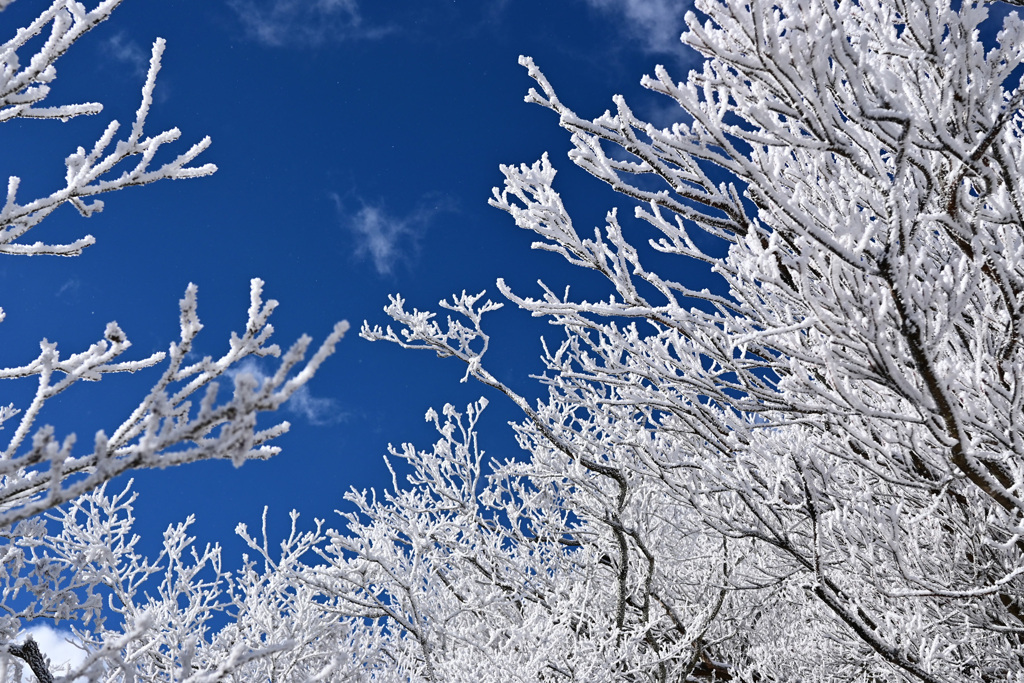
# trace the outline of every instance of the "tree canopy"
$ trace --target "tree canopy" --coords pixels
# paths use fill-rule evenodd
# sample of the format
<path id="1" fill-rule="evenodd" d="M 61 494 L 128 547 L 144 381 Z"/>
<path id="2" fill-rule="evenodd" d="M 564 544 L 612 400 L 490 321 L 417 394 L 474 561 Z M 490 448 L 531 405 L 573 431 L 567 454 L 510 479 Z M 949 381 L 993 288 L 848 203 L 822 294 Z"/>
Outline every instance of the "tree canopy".
<path id="1" fill-rule="evenodd" d="M 705 58 L 681 83 L 660 67 L 643 85 L 677 103 L 680 121 L 667 127 L 644 122 L 618 97 L 613 110 L 591 120 L 574 112 L 530 58 L 520 59 L 538 85 L 526 100 L 552 110 L 572 137 L 571 161 L 635 202 L 635 217 L 657 235 L 639 247 L 613 209 L 603 230 L 578 232 L 558 195 L 551 161 L 502 168 L 506 181 L 490 201 L 538 238 L 534 245 L 606 277 L 611 296 L 587 302 L 546 284 L 540 297 L 520 294 L 497 282 L 507 300 L 561 328 L 565 338 L 546 347 L 548 399 L 533 407 L 485 370 L 481 314 L 494 305 L 464 296 L 444 305 L 460 315 L 446 325 L 395 298 L 388 310 L 399 330 L 364 327 L 362 335 L 458 357 L 471 375 L 513 397 L 526 416 L 517 433 L 530 458 L 481 468 L 453 410 L 432 453 L 403 452 L 415 469 L 411 485 L 386 501 L 357 500 L 370 525 L 338 545 L 361 559 L 337 553 L 336 567 L 380 567 L 352 598 L 375 602 L 421 646 L 408 670 L 443 681 L 481 651 L 524 680 L 681 680 L 698 674 L 744 680 L 1015 680 L 1022 670 L 1021 536 L 1024 259 L 1023 23 L 1015 11 L 992 27 L 988 4 L 886 0 L 733 2 L 697 1 L 682 40 Z M 709 263 L 723 287 L 696 291 L 687 285 L 687 263 Z M 644 266 L 651 249 L 679 259 L 676 268 Z M 380 545 L 412 565 L 398 582 Z"/>
<path id="2" fill-rule="evenodd" d="M 558 327 L 559 338 L 545 342 L 545 400 L 530 402 L 487 368 L 486 314 L 502 304 L 463 292 L 442 303 L 447 320 L 394 296 L 386 309 L 393 327 L 364 324 L 361 335 L 463 361 L 466 375 L 513 401 L 524 415 L 516 430 L 522 458 L 486 460 L 475 428 L 488 400 L 427 413 L 439 436 L 431 448 L 393 447 L 394 481 L 388 491 L 350 491 L 344 529 L 294 527 L 279 549 L 239 527 L 254 554 L 237 577 L 221 571 L 217 549 L 191 555 L 186 525 L 170 529 L 160 571 L 131 550 L 129 498 L 100 491 L 73 501 L 58 514 L 64 534 L 32 547 L 117 597 L 120 623 L 80 634 L 93 654 L 83 669 L 97 680 L 662 681 L 1016 681 L 1024 670 L 1024 151 L 1024 22 L 1015 9 L 990 18 L 991 3 L 923 0 L 695 0 L 682 40 L 703 59 L 681 82 L 660 67 L 642 83 L 677 105 L 678 122 L 666 127 L 641 120 L 622 97 L 596 119 L 575 113 L 530 58 L 520 60 L 536 83 L 526 100 L 551 110 L 572 137 L 571 161 L 629 199 L 633 220 L 611 209 L 601 229 L 577 230 L 559 194 L 552 160 L 506 167 L 490 202 L 535 236 L 535 246 L 605 278 L 608 296 L 585 301 L 548 282 L 533 296 L 497 282 L 504 299 Z M 695 288 L 686 275 L 698 263 L 721 278 L 716 289 Z M 210 609 L 228 610 L 232 622 L 219 630 L 206 627 Z M 145 598 L 135 590 L 150 573 L 162 578 L 158 592 Z"/>

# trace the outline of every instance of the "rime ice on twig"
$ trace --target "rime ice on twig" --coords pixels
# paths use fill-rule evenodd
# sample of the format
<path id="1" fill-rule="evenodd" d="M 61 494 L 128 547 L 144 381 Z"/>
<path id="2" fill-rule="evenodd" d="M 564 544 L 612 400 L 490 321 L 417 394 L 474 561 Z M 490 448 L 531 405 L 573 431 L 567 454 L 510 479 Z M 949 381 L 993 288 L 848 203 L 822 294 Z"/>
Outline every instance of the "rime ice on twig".
<path id="1" fill-rule="evenodd" d="M 84 663 L 65 680 L 161 679 L 211 683 L 287 648 L 287 636 L 275 632 L 273 642 L 237 643 L 225 638 L 213 659 L 203 662 L 208 647 L 197 653 L 213 611 L 229 608 L 260 610 L 298 597 L 286 582 L 290 564 L 277 573 L 248 571 L 238 578 L 221 569 L 219 546 L 197 552 L 186 532 L 191 520 L 167 530 L 162 556 L 153 564 L 136 553 L 129 494 L 106 496 L 105 482 L 130 469 L 171 466 L 211 458 L 230 459 L 236 466 L 250 458 L 268 458 L 279 450 L 270 442 L 288 429 L 288 422 L 260 425 L 259 414 L 274 411 L 310 379 L 344 334 L 348 324 L 340 322 L 310 357 L 311 338 L 303 336 L 283 353 L 271 340 L 273 329 L 269 319 L 278 302 L 262 298 L 263 281 L 252 279 L 247 320 L 241 332 L 233 333 L 222 356 L 194 359 L 192 348 L 200 330 L 195 285 L 189 285 L 180 304 L 180 337 L 163 353 L 131 359 L 128 335 L 114 321 L 106 325 L 101 338 L 84 350 L 62 355 L 56 343 L 43 339 L 36 359 L 0 369 L 0 380 L 36 382 L 36 391 L 27 405 L 0 405 L 0 505 L 0 581 L 4 612 L 0 619 L 0 678 L 7 680 L 14 657 L 26 660 L 39 680 L 52 680 L 53 671 L 35 643 L 15 644 L 22 619 L 75 620 L 78 639 L 88 650 Z M 168 179 L 192 178 L 213 173 L 213 164 L 192 165 L 211 142 L 207 137 L 169 161 L 153 164 L 158 152 L 181 136 L 177 128 L 148 136 L 145 129 L 165 41 L 156 39 L 136 118 L 126 136 L 118 140 L 119 123 L 112 121 L 91 148 L 80 147 L 66 158 L 64 187 L 43 198 L 27 201 L 18 198 L 19 178 L 10 176 L 0 215 L 0 254 L 74 256 L 94 241 L 90 235 L 66 244 L 26 243 L 23 236 L 65 203 L 87 217 L 103 209 L 99 194 Z M 54 63 L 83 35 L 108 17 L 122 0 L 102 0 L 90 10 L 76 0 L 55 0 L 37 19 L 0 46 L 0 123 L 16 118 L 68 119 L 102 111 L 98 103 L 43 107 L 56 73 Z M 153 370 L 155 383 L 113 429 L 99 430 L 85 446 L 43 422 L 47 402 L 78 382 L 108 380 L 108 374 Z M 279 357 L 274 374 L 261 382 L 235 368 L 248 357 Z M 114 630 L 103 630 L 104 596 L 121 621 Z M 165 572 L 153 595 L 143 588 L 148 576 Z M 41 47 L 31 56 L 18 54 L 42 32 Z M 298 545 L 314 542 L 304 536 L 293 539 Z M 233 374 L 233 391 L 221 386 Z"/>
<path id="2" fill-rule="evenodd" d="M 551 110 L 571 136 L 570 161 L 635 202 L 634 215 L 654 237 L 640 246 L 614 208 L 591 236 L 578 231 L 558 194 L 551 160 L 501 168 L 505 180 L 490 201 L 538 238 L 533 246 L 604 276 L 610 291 L 605 299 L 581 300 L 544 283 L 532 297 L 497 282 L 506 299 L 561 328 L 565 339 L 544 348 L 546 399 L 531 407 L 483 368 L 478 343 L 488 339 L 471 304 L 445 327 L 395 296 L 387 310 L 397 329 L 364 326 L 364 335 L 461 359 L 478 380 L 511 395 L 528 419 L 516 427 L 525 462 L 497 462 L 482 475 L 469 448 L 449 443 L 460 427 L 453 416 L 432 452 L 402 449 L 414 473 L 383 500 L 352 494 L 360 512 L 333 558 L 334 592 L 359 618 L 376 618 L 405 633 L 405 641 L 385 640 L 380 649 L 414 675 L 494 680 L 488 669 L 556 680 L 918 680 L 926 683 L 1019 679 L 1024 661 L 1024 280 L 1024 20 L 1010 10 L 993 36 L 988 3 L 912 0 L 697 0 L 682 40 L 704 58 L 680 83 L 660 66 L 641 83 L 678 106 L 679 123 L 661 127 L 644 120 L 618 95 L 609 111 L 592 118 L 571 110 L 531 58 L 519 59 L 535 83 L 525 100 Z M 714 292 L 686 285 L 693 264 L 709 265 L 722 286 Z M 482 481 L 474 496 L 451 485 L 458 471 Z M 489 629 L 505 615 L 530 625 Z"/>
<path id="3" fill-rule="evenodd" d="M 172 160 L 151 169 L 154 157 L 162 146 L 180 139 L 177 127 L 149 137 L 144 134 L 144 126 L 152 101 L 152 96 L 165 43 L 158 38 L 153 45 L 151 61 L 134 123 L 127 139 L 114 141 L 120 125 L 113 120 L 90 150 L 80 147 L 66 158 L 65 187 L 47 196 L 22 203 L 18 199 L 19 178 L 13 175 L 8 179 L 6 199 L 0 212 L 0 253 L 37 255 L 44 254 L 72 256 L 95 242 L 90 234 L 68 244 L 25 243 L 23 236 L 63 204 L 71 204 L 85 217 L 102 210 L 103 202 L 92 197 L 134 185 L 143 185 L 165 179 L 191 178 L 212 174 L 217 168 L 212 164 L 191 166 L 192 161 L 210 145 L 210 139 L 206 137 Z M 55 61 L 84 34 L 106 18 L 121 0 L 106 0 L 89 12 L 75 0 L 59 0 L 30 25 L 0 47 L 0 122 L 16 118 L 54 118 L 65 120 L 82 115 L 100 113 L 102 106 L 95 103 L 49 107 L 36 106 L 49 95 L 49 84 L 56 76 Z M 50 31 L 46 41 L 24 66 L 17 51 L 48 26 Z M 133 168 L 121 168 L 134 160 Z"/>
<path id="4" fill-rule="evenodd" d="M 208 357 L 191 364 L 184 363 L 201 328 L 196 308 L 196 286 L 190 285 L 181 303 L 181 337 L 166 352 L 135 361 L 118 361 L 131 344 L 115 323 L 107 327 L 105 338 L 81 353 L 62 359 L 55 344 L 43 341 L 39 358 L 23 367 L 0 369 L 0 379 L 38 377 L 38 387 L 33 401 L 23 412 L 0 460 L 0 476 L 5 477 L 0 493 L 0 525 L 7 525 L 68 501 L 128 469 L 171 466 L 206 458 L 227 458 L 239 466 L 245 459 L 270 457 L 280 450 L 267 442 L 288 430 L 288 422 L 257 429 L 256 414 L 275 410 L 310 378 L 347 330 L 347 323 L 339 323 L 314 355 L 303 365 L 311 339 L 303 335 L 281 358 L 279 369 L 258 387 L 247 373 L 235 375 L 233 397 L 218 402 L 219 384 L 227 371 L 249 356 L 281 356 L 278 346 L 268 343 L 273 330 L 268 318 L 278 302 L 261 300 L 262 280 L 253 279 L 250 315 L 242 334 L 232 334 L 228 351 L 218 359 Z M 146 397 L 111 436 L 98 431 L 92 453 L 75 456 L 73 435 L 60 442 L 50 426 L 35 430 L 28 448 L 22 448 L 47 400 L 81 380 L 95 381 L 110 373 L 137 372 L 167 360 L 167 366 Z"/>

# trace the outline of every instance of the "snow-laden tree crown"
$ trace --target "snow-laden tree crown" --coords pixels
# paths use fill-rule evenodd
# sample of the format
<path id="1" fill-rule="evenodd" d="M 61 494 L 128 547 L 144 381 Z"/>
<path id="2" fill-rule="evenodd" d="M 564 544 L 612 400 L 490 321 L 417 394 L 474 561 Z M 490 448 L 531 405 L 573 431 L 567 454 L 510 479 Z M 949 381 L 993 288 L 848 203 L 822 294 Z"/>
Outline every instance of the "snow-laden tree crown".
<path id="1" fill-rule="evenodd" d="M 561 200 L 552 161 L 501 168 L 506 180 L 490 199 L 545 249 L 605 278 L 608 297 L 581 301 L 553 282 L 531 297 L 497 282 L 504 299 L 559 328 L 544 346 L 546 400 L 531 404 L 487 368 L 486 314 L 502 304 L 464 293 L 442 303 L 446 320 L 395 296 L 387 308 L 393 327 L 364 325 L 361 335 L 462 360 L 466 374 L 520 406 L 519 459 L 486 461 L 475 428 L 488 400 L 427 413 L 440 437 L 430 449 L 392 448 L 391 458 L 402 461 L 387 492 L 349 492 L 344 530 L 294 528 L 279 548 L 239 527 L 255 556 L 236 577 L 223 574 L 216 549 L 192 555 L 184 526 L 168 530 L 166 556 L 149 565 L 132 550 L 130 498 L 97 491 L 59 509 L 60 536 L 39 535 L 33 548 L 78 595 L 113 594 L 120 622 L 79 631 L 91 658 L 81 669 L 96 680 L 551 681 L 1020 681 L 1024 675 L 1024 220 L 1024 21 L 1007 3 L 889 0 L 696 0 L 682 41 L 704 58 L 681 82 L 660 67 L 642 83 L 678 105 L 678 123 L 664 128 L 641 120 L 623 99 L 593 120 L 575 113 L 529 57 L 520 60 L 537 84 L 526 100 L 552 110 L 572 139 L 571 161 L 628 198 L 633 220 L 611 210 L 602 229 L 578 231 Z M 86 477 L 165 433 L 140 415 L 108 457 L 98 445 Z M 699 290 L 686 281 L 693 264 L 711 267 L 722 286 Z M 219 630 L 208 629 L 202 613 L 225 608 L 233 621 Z M 56 3 L 52 25 L 71 26 L 78 5 Z M 81 492 L 60 487 L 23 500 L 60 502 Z M 150 572 L 161 580 L 156 595 L 136 590 Z M 18 502 L 8 509 L 35 514 L 42 508 Z M 242 387 L 234 400 L 247 402 L 256 390 Z M 43 436 L 39 452 L 62 454 Z"/>
<path id="2" fill-rule="evenodd" d="M 164 352 L 133 358 L 128 337 L 115 322 L 108 323 L 95 344 L 63 354 L 56 343 L 42 339 L 36 359 L 9 359 L 10 365 L 0 369 L 0 379 L 36 383 L 36 388 L 26 405 L 0 405 L 0 535 L 0 586 L 3 592 L 0 620 L 0 681 L 54 680 L 45 652 L 19 635 L 23 626 L 38 619 L 71 620 L 87 654 L 79 671 L 91 680 L 152 678 L 158 672 L 169 673 L 168 643 L 192 643 L 193 631 L 202 632 L 222 583 L 218 548 L 188 557 L 187 524 L 167 531 L 163 556 L 151 563 L 134 552 L 130 494 L 105 496 L 105 483 L 130 469 L 167 467 L 212 458 L 230 459 L 236 466 L 251 458 L 268 458 L 280 450 L 270 442 L 290 428 L 287 422 L 258 426 L 258 414 L 275 410 L 310 379 L 348 327 L 342 322 L 308 359 L 311 338 L 303 336 L 284 353 L 270 341 L 274 329 L 268 321 L 278 302 L 262 298 L 263 281 L 252 279 L 247 320 L 219 358 L 197 356 L 192 344 L 202 328 L 197 311 L 197 287 L 189 283 L 180 304 L 180 338 Z M 0 252 L 11 255 L 76 255 L 96 241 L 90 234 L 69 243 L 30 242 L 29 232 L 65 204 L 87 218 L 103 209 L 100 194 L 169 179 L 195 178 L 215 172 L 214 164 L 192 165 L 211 142 L 207 137 L 163 163 L 153 160 L 182 136 L 176 128 L 152 135 L 145 128 L 165 44 L 160 38 L 154 44 L 140 104 L 129 131 L 112 120 L 97 141 L 67 156 L 64 186 L 45 197 L 27 199 L 19 194 L 20 177 L 10 176 L 0 215 Z M 104 0 L 91 9 L 74 0 L 56 0 L 33 21 L 0 46 L 0 123 L 19 118 L 66 119 L 103 112 L 101 103 L 47 106 L 57 62 L 84 34 L 108 18 L 122 0 Z M 101 429 L 80 445 L 74 435 L 41 421 L 47 402 L 79 382 L 112 381 L 105 374 L 150 371 L 154 384 L 119 422 Z M 280 357 L 276 372 L 263 382 L 237 368 L 245 358 Z M 155 596 L 139 590 L 151 573 L 167 572 Z M 219 662 L 229 668 L 253 655 L 241 649 Z M 119 616 L 118 631 L 105 630 L 104 607 Z M 193 581 L 198 568 L 211 567 L 214 580 Z M 216 676 L 203 669 L 190 680 L 216 680 Z M 233 393 L 218 389 L 233 375 Z M 144 663 L 135 652 L 150 652 Z"/>
<path id="3" fill-rule="evenodd" d="M 483 312 L 494 305 L 464 295 L 444 305 L 458 315 L 446 324 L 395 297 L 388 309 L 397 329 L 365 328 L 362 334 L 464 360 L 468 374 L 514 398 L 526 416 L 517 431 L 528 460 L 480 465 L 470 424 L 478 407 L 461 416 L 450 409 L 433 452 L 403 451 L 416 474 L 385 501 L 355 496 L 361 515 L 333 544 L 334 562 L 320 571 L 341 604 L 361 605 L 402 633 L 384 649 L 410 677 L 437 680 L 684 680 L 687 676 L 756 681 L 920 680 L 929 682 L 1018 680 L 1024 671 L 1023 520 L 1024 504 L 1024 117 L 1021 112 L 1024 24 L 1016 11 L 989 27 L 989 4 L 884 0 L 708 1 L 697 2 L 682 40 L 705 58 L 682 82 L 660 67 L 643 85 L 677 102 L 680 122 L 665 128 L 640 120 L 621 97 L 597 119 L 577 115 L 529 57 L 521 60 L 538 85 L 526 99 L 551 110 L 572 137 L 571 161 L 635 201 L 635 217 L 657 233 L 645 246 L 631 240 L 642 228 L 610 211 L 604 228 L 588 233 L 575 227 L 559 196 L 552 161 L 502 168 L 506 180 L 490 201 L 538 239 L 533 245 L 604 276 L 612 290 L 606 300 L 577 300 L 551 282 L 535 298 L 498 286 L 508 301 L 559 326 L 565 337 L 546 346 L 548 399 L 532 407 L 486 370 Z M 692 262 L 709 263 L 724 287 L 696 292 L 686 284 Z M 677 258 L 678 266 L 655 272 L 644 264 L 651 249 Z"/>

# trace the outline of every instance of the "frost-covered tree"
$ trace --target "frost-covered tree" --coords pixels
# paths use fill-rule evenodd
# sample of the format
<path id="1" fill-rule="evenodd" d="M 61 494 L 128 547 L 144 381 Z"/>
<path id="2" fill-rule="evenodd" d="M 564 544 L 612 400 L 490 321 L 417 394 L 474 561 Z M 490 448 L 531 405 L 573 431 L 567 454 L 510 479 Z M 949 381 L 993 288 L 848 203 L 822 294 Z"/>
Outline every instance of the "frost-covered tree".
<path id="1" fill-rule="evenodd" d="M 267 458 L 279 450 L 269 442 L 288 429 L 288 424 L 258 425 L 258 414 L 275 410 L 312 376 L 346 330 L 342 322 L 308 359 L 310 339 L 304 336 L 283 354 L 270 340 L 273 330 L 268 320 L 277 302 L 262 299 L 262 281 L 253 279 L 247 320 L 219 358 L 194 356 L 193 343 L 200 329 L 195 285 L 188 285 L 180 306 L 180 336 L 165 353 L 132 359 L 127 335 L 113 322 L 107 325 L 100 339 L 87 348 L 63 354 L 55 343 L 43 339 L 36 359 L 8 359 L 0 378 L 38 385 L 28 404 L 0 406 L 0 423 L 6 437 L 0 445 L 0 578 L 3 613 L 0 617 L 0 681 L 16 680 L 22 659 L 42 681 L 53 673 L 35 644 L 15 641 L 26 619 L 73 619 L 86 624 L 101 617 L 104 603 L 121 614 L 120 633 L 102 629 L 81 636 L 91 651 L 84 668 L 93 676 L 134 680 L 156 670 L 166 679 L 213 680 L 219 670 L 236 666 L 252 657 L 254 651 L 240 646 L 201 667 L 183 664 L 189 647 L 196 649 L 211 607 L 232 603 L 257 590 L 257 580 L 246 575 L 227 586 L 217 547 L 190 556 L 185 527 L 168 530 L 162 559 L 151 564 L 136 555 L 130 529 L 130 498 L 105 495 L 103 484 L 127 470 L 175 465 L 211 458 L 226 458 L 238 465 L 249 458 Z M 165 43 L 156 40 L 135 121 L 124 134 L 115 120 L 89 148 L 80 147 L 67 157 L 64 186 L 47 196 L 28 200 L 19 195 L 19 177 L 10 176 L 0 215 L 0 253 L 11 255 L 77 255 L 94 241 L 90 235 L 63 245 L 29 240 L 29 232 L 65 204 L 87 217 L 103 209 L 97 195 L 166 179 L 194 178 L 215 172 L 213 164 L 192 165 L 209 143 L 208 137 L 166 162 L 156 163 L 157 154 L 180 138 L 177 128 L 151 135 L 144 130 Z M 122 0 L 103 0 L 91 8 L 72 0 L 56 0 L 35 19 L 0 46 L 0 122 L 20 118 L 69 119 L 102 111 L 101 104 L 47 104 L 56 63 L 84 34 L 109 17 Z M 84 447 L 57 426 L 44 424 L 46 402 L 78 382 L 103 380 L 108 373 L 152 371 L 153 385 L 121 420 L 96 432 Z M 263 383 L 235 369 L 244 358 L 280 356 L 277 370 Z M 144 578 L 159 570 L 167 575 L 154 597 L 144 597 L 139 588 Z M 233 375 L 234 392 L 218 392 L 218 384 Z M 49 527 L 44 516 L 64 503 L 69 505 L 52 515 Z M 276 576 L 269 570 L 260 574 L 260 582 Z M 195 578 L 205 567 L 213 578 Z M 273 649 L 278 641 L 267 640 L 260 647 Z"/>
<path id="2" fill-rule="evenodd" d="M 405 475 L 383 494 L 352 492 L 345 530 L 294 531 L 277 550 L 240 528 L 255 557 L 233 576 L 222 570 L 217 548 L 192 552 L 186 524 L 167 531 L 164 555 L 151 565 L 132 550 L 130 496 L 97 489 L 54 513 L 60 533 L 43 534 L 33 498 L 17 498 L 10 509 L 28 511 L 7 544 L 23 553 L 8 566 L 43 580 L 40 595 L 77 595 L 86 614 L 102 590 L 112 595 L 119 623 L 78 632 L 90 654 L 80 670 L 95 680 L 666 681 L 1019 681 L 1024 671 L 1024 338 L 1024 21 L 1004 2 L 994 23 L 987 3 L 926 0 L 697 0 L 683 40 L 704 58 L 682 83 L 660 68 L 643 83 L 678 104 L 680 123 L 664 128 L 645 123 L 618 97 L 613 111 L 589 120 L 566 106 L 532 60 L 522 60 L 539 87 L 526 98 L 552 110 L 572 136 L 574 163 L 636 202 L 635 221 L 621 221 L 613 210 L 603 228 L 581 236 L 556 191 L 550 160 L 503 168 L 505 183 L 491 202 L 537 236 L 536 246 L 606 278 L 608 298 L 582 301 L 545 284 L 535 298 L 498 286 L 509 301 L 559 327 L 565 337 L 545 347 L 547 398 L 533 405 L 486 369 L 483 315 L 500 305 L 466 293 L 446 302 L 447 323 L 396 298 L 387 309 L 398 328 L 364 327 L 363 335 L 460 359 L 472 377 L 510 397 L 526 415 L 517 428 L 524 458 L 486 462 L 475 429 L 485 401 L 426 415 L 441 435 L 431 450 L 393 449 Z M 155 415 L 105 460 L 95 450 L 87 469 L 64 474 L 64 445 L 41 448 L 23 470 L 49 505 L 79 494 L 71 486 L 217 408 L 212 398 L 193 412 L 172 412 L 174 393 L 143 407 Z M 709 267 L 722 281 L 713 291 L 685 280 L 694 263 Z M 148 453 L 206 453 L 187 440 Z M 198 437 L 226 449 L 225 422 Z M 57 4 L 65 28 L 84 15 L 76 5 Z M 234 620 L 217 631 L 209 627 L 210 610 L 226 610 Z M 149 575 L 159 584 L 144 595 L 140 587 Z M 242 381 L 235 400 L 256 390 Z"/>
<path id="3" fill-rule="evenodd" d="M 1020 681 L 1024 672 L 1024 421 L 1024 20 L 1007 4 L 942 0 L 696 0 L 682 40 L 704 58 L 680 83 L 661 67 L 642 84 L 678 104 L 679 122 L 666 128 L 646 123 L 619 97 L 613 110 L 591 119 L 572 111 L 530 58 L 521 60 L 538 86 L 526 99 L 553 111 L 572 138 L 571 161 L 635 202 L 635 223 L 610 212 L 603 230 L 577 231 L 555 188 L 555 171 L 546 156 L 533 165 L 503 167 L 505 182 L 490 201 L 538 238 L 534 245 L 607 278 L 609 297 L 582 301 L 545 284 L 536 298 L 497 284 L 506 299 L 561 328 L 564 338 L 545 347 L 547 399 L 533 405 L 487 371 L 483 358 L 490 342 L 480 318 L 499 304 L 463 294 L 446 303 L 447 324 L 395 297 L 386 310 L 398 328 L 364 327 L 363 335 L 458 358 L 472 377 L 512 398 L 526 416 L 517 428 L 524 459 L 484 463 L 473 428 L 482 405 L 430 415 L 442 436 L 432 450 L 396 449 L 412 473 L 381 498 L 356 492 L 347 531 L 333 534 L 324 565 L 307 571 L 328 606 L 373 644 L 350 652 L 374 680 L 483 681 L 679 681 L 694 677 L 755 681 Z M 722 284 L 710 291 L 686 280 L 691 264 L 707 264 Z M 671 269 L 645 266 L 654 251 Z"/>

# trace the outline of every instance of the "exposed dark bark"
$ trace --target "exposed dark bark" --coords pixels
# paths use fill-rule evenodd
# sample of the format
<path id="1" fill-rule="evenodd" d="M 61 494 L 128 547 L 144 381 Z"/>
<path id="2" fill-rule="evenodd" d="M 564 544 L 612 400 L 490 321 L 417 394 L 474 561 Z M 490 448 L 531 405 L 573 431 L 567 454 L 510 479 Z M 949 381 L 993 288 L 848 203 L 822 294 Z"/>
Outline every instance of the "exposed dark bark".
<path id="1" fill-rule="evenodd" d="M 8 646 L 8 652 L 12 655 L 26 662 L 40 683 L 53 683 L 54 679 L 50 672 L 47 659 L 42 653 L 34 639 L 28 637 L 23 645 L 19 645 L 13 644 Z"/>

